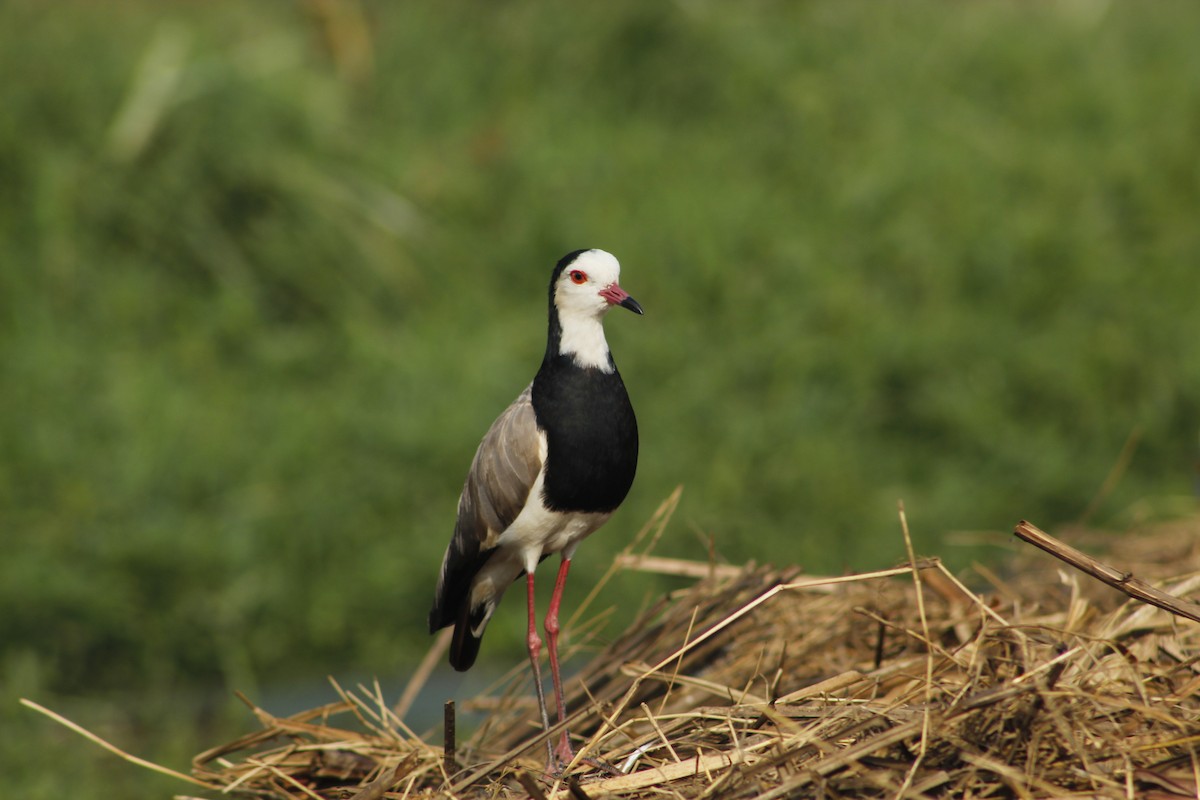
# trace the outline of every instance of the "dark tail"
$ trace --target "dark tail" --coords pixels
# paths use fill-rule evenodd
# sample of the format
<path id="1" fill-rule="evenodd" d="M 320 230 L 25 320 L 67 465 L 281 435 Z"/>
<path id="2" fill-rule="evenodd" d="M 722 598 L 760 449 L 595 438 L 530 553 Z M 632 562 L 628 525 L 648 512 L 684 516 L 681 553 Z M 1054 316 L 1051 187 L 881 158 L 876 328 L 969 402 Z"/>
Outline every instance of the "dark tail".
<path id="1" fill-rule="evenodd" d="M 482 605 L 472 614 L 464 596 L 456 609 L 446 606 L 446 596 L 440 594 L 429 615 L 428 621 L 431 634 L 450 625 L 455 626 L 449 653 L 449 663 L 458 671 L 467 671 L 475 662 L 481 645 L 482 635 L 476 636 L 471 632 L 487 617 L 487 605 Z"/>
<path id="2" fill-rule="evenodd" d="M 450 666 L 461 672 L 466 672 L 475 661 L 475 656 L 479 656 L 479 646 L 484 638 L 484 628 L 494 606 L 493 602 L 482 602 L 473 610 L 468 602 L 464 600 L 458 608 L 458 615 L 454 622 L 454 638 L 450 639 Z M 475 636 L 474 630 L 479 630 L 479 636 Z"/>
<path id="3" fill-rule="evenodd" d="M 455 623 L 453 636 L 449 653 L 449 660 L 452 667 L 456 670 L 461 672 L 467 670 L 474 664 L 480 648 L 482 637 L 476 637 L 472 632 L 472 621 L 465 602 L 458 618 Z"/>
<path id="4" fill-rule="evenodd" d="M 450 663 L 457 671 L 466 671 L 475 662 L 482 638 L 472 635 L 471 630 L 486 619 L 488 608 L 486 604 L 481 604 L 472 615 L 468 602 L 472 581 L 491 555 L 490 551 L 461 554 L 455 551 L 453 543 L 447 554 L 435 595 L 435 599 L 428 618 L 430 634 L 454 624 L 454 634 L 450 649 Z"/>

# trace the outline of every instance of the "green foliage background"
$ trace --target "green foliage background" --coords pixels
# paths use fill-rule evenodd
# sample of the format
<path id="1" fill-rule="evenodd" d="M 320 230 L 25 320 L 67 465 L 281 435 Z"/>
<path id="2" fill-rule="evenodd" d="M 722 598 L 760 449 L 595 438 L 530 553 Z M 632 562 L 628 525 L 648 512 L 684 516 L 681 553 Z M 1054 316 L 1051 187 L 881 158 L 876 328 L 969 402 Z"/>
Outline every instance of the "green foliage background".
<path id="1" fill-rule="evenodd" d="M 1092 521 L 1125 531 L 1154 516 L 1192 511 L 1200 409 L 1200 144 L 1200 7 L 1193 3 L 893 4 L 838 3 L 343 4 L 366 15 L 365 43 L 314 12 L 321 4 L 17 2 L 0 5 L 0 574 L 0 768 L 23 797 L 164 796 L 184 788 L 116 762 L 15 704 L 30 695 L 173 767 L 248 718 L 199 697 L 351 672 L 401 679 L 428 644 L 423 622 L 464 471 L 485 427 L 534 373 L 544 345 L 545 281 L 556 258 L 577 246 L 605 247 L 623 260 L 623 282 L 648 315 L 610 315 L 608 335 L 640 416 L 644 449 L 635 492 L 611 524 L 580 551 L 572 603 L 678 483 L 686 493 L 659 552 L 706 559 L 708 536 L 723 557 L 801 563 L 816 571 L 884 567 L 902 557 L 894 506 L 903 497 L 921 549 L 964 563 L 980 551 L 953 547 L 956 530 L 1005 532 L 1022 516 L 1048 527 L 1081 517 L 1130 438 L 1137 446 L 1119 484 L 1092 509 Z M 501 666 L 519 657 L 520 602 L 507 604 L 483 654 Z M 655 592 L 651 579 L 621 576 L 609 601 Z"/>

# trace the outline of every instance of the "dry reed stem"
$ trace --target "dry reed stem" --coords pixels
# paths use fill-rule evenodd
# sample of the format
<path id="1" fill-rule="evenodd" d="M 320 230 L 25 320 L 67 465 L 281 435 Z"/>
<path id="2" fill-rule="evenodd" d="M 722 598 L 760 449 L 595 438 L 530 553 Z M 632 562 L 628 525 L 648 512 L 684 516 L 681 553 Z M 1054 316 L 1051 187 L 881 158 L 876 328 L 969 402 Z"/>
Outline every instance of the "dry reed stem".
<path id="1" fill-rule="evenodd" d="M 733 578 L 740 574 L 743 568 L 734 565 L 696 562 L 691 560 L 653 556 L 645 554 L 627 554 L 621 553 L 615 561 L 615 565 L 620 569 L 699 579 Z"/>
<path id="2" fill-rule="evenodd" d="M 929 648 L 926 655 L 925 690 L 925 703 L 922 715 L 922 725 L 917 754 L 896 795 L 898 799 L 904 797 L 927 754 L 929 732 L 930 714 L 933 703 L 933 641 L 927 620 L 921 576 L 921 571 L 918 567 L 903 504 L 901 501 L 898 510 L 906 551 L 912 570 L 914 589 L 923 638 Z"/>
<path id="3" fill-rule="evenodd" d="M 46 716 L 112 753 L 124 760 L 137 766 L 169 776 L 204 788 L 219 789 L 220 785 L 207 782 L 146 760 L 128 753 L 52 710 L 48 709 L 33 701 L 22 697 L 19 702 L 24 706 Z"/>
<path id="4" fill-rule="evenodd" d="M 1014 528 L 1017 536 L 1135 599 L 1158 607 L 1200 623 L 1200 605 L 1172 596 L 1134 577 L 1131 572 L 1123 572 L 1088 555 L 1052 537 L 1026 521 L 1022 521 Z"/>
<path id="5" fill-rule="evenodd" d="M 449 647 L 453 634 L 453 628 L 446 628 L 439 633 L 408 682 L 400 698 L 393 707 L 392 712 L 398 718 L 403 719 L 407 714 L 416 698 L 427 682 L 429 677 L 437 667 L 442 660 Z"/>

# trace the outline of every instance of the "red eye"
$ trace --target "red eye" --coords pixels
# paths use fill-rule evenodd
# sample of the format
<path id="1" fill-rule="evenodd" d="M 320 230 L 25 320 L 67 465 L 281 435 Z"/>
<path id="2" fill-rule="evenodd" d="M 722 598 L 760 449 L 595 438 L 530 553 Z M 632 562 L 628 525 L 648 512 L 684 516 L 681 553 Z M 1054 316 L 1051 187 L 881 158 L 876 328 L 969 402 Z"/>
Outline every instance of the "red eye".
<path id="1" fill-rule="evenodd" d="M 584 284 L 587 280 L 587 275 L 583 271 L 577 270 L 573 270 L 568 274 L 573 283 L 578 284 Z"/>

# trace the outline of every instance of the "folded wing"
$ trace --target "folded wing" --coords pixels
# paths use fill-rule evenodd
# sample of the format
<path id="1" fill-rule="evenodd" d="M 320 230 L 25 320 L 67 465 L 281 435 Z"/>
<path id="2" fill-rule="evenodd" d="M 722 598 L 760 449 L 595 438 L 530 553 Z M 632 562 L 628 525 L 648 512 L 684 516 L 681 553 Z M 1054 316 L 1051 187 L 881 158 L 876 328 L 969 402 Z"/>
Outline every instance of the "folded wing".
<path id="1" fill-rule="evenodd" d="M 429 619 L 431 633 L 451 624 L 457 625 L 450 660 L 457 669 L 467 669 L 477 654 L 480 639 L 470 632 L 472 609 L 467 607 L 472 581 L 494 551 L 500 534 L 510 525 L 524 507 L 541 468 L 538 431 L 531 401 L 531 386 L 527 389 L 495 420 L 478 447 L 460 497 L 454 535 L 445 555 Z"/>

